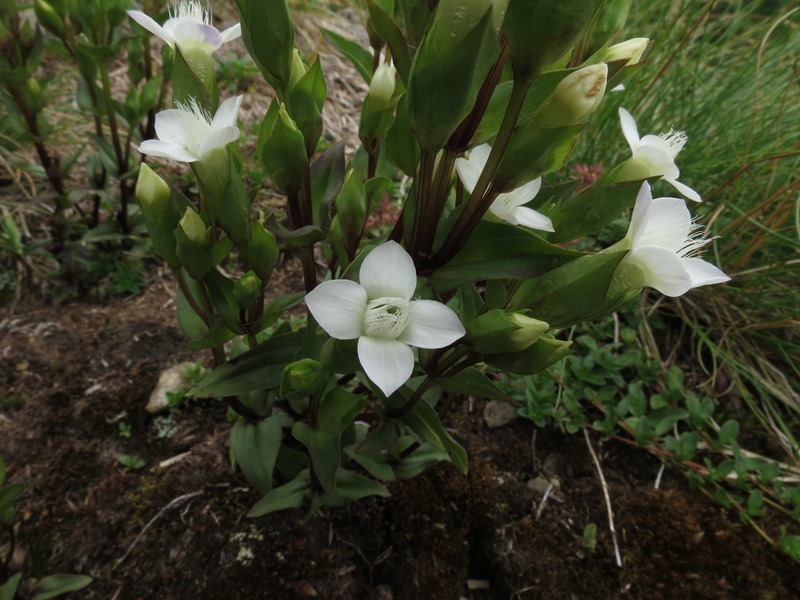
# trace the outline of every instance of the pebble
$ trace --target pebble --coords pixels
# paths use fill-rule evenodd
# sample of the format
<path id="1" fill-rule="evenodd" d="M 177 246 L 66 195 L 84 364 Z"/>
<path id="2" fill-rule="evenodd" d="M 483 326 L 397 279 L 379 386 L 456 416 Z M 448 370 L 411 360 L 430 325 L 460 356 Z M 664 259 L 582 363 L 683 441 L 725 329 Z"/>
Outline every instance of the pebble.
<path id="1" fill-rule="evenodd" d="M 190 362 L 184 362 L 173 366 L 162 372 L 145 408 L 148 413 L 155 414 L 165 411 L 169 408 L 167 393 L 174 393 L 190 388 L 191 384 L 188 380 L 186 375 L 187 369 L 194 367 L 194 363 Z"/>
<path id="2" fill-rule="evenodd" d="M 519 417 L 516 407 L 508 403 L 495 400 L 488 402 L 484 409 L 483 414 L 484 419 L 489 428 L 498 428 L 506 425 L 514 421 Z"/>

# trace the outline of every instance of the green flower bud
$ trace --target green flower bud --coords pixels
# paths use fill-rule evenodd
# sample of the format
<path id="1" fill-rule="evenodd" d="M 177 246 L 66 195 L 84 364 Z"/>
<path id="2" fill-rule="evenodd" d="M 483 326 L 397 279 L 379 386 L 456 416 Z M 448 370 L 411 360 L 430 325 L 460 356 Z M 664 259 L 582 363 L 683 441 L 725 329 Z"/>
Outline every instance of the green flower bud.
<path id="1" fill-rule="evenodd" d="M 585 122 L 589 116 L 599 105 L 605 93 L 608 71 L 608 66 L 602 62 L 575 71 L 566 76 L 558 85 L 536 115 L 533 122 L 537 127 L 553 128 L 580 124 Z"/>
<path id="2" fill-rule="evenodd" d="M 258 300 L 261 295 L 263 286 L 262 280 L 251 270 L 246 273 L 235 282 L 233 288 L 233 296 L 240 308 L 244 309 L 251 306 Z"/>
<path id="3" fill-rule="evenodd" d="M 159 218 L 166 211 L 171 195 L 171 191 L 167 183 L 144 162 L 140 168 L 140 172 L 137 180 L 136 191 L 136 196 L 140 204 L 141 210 L 146 217 L 154 220 Z"/>
<path id="4" fill-rule="evenodd" d="M 520 313 L 514 313 L 499 309 L 493 309 L 479 316 L 466 326 L 467 332 L 466 341 L 478 352 L 484 354 L 506 353 L 523 351 L 536 342 L 549 328 L 548 324 Z"/>
<path id="5" fill-rule="evenodd" d="M 347 173 L 341 189 L 335 200 L 335 204 L 341 227 L 347 238 L 351 240 L 356 240 L 360 237 L 366 218 L 366 194 L 360 176 L 351 168 Z"/>
<path id="6" fill-rule="evenodd" d="M 43 27 L 58 37 L 63 38 L 65 34 L 65 25 L 63 19 L 56 11 L 51 4 L 43 0 L 34 0 L 34 10 L 38 21 Z"/>
<path id="7" fill-rule="evenodd" d="M 180 228 L 186 236 L 186 238 L 194 244 L 204 247 L 209 244 L 210 238 L 209 230 L 206 225 L 198 213 L 191 208 L 188 208 L 178 224 Z"/>
<path id="8" fill-rule="evenodd" d="M 394 105 L 392 98 L 395 88 L 396 68 L 391 64 L 381 62 L 372 77 L 369 88 L 367 97 L 371 98 L 376 110 Z"/>
<path id="9" fill-rule="evenodd" d="M 294 49 L 292 55 L 291 74 L 288 88 L 291 90 L 300 80 L 308 72 L 308 68 L 303 61 L 297 49 Z"/>
<path id="10" fill-rule="evenodd" d="M 308 158 L 306 153 L 304 136 L 286 110 L 282 103 L 278 115 L 263 148 L 262 158 L 265 168 L 277 187 L 287 194 L 295 193 L 299 189 L 308 170 Z"/>
<path id="11" fill-rule="evenodd" d="M 634 65 L 640 62 L 645 51 L 651 42 L 648 38 L 633 38 L 623 42 L 610 46 L 600 53 L 599 58 L 601 61 L 608 62 L 626 60 L 625 66 Z"/>
<path id="12" fill-rule="evenodd" d="M 296 401 L 316 394 L 327 382 L 329 376 L 321 363 L 315 360 L 306 358 L 287 365 L 284 369 L 280 386 L 280 396 L 290 401 Z"/>
<path id="13" fill-rule="evenodd" d="M 253 221 L 251 227 L 251 237 L 249 243 L 244 251 L 248 267 L 264 282 L 268 281 L 271 273 L 279 258 L 279 248 L 274 234 L 270 231 L 266 229 L 257 221 Z"/>

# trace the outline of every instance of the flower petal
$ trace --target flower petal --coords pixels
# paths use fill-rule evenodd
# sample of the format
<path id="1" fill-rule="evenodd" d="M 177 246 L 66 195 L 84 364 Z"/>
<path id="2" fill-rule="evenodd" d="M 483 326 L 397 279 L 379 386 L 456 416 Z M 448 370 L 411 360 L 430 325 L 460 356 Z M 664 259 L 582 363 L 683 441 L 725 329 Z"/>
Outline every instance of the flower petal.
<path id="1" fill-rule="evenodd" d="M 310 311 L 321 327 L 333 338 L 343 340 L 355 339 L 360 336 L 362 332 L 364 313 L 367 302 L 367 293 L 360 285 L 352 281 L 340 279 L 323 282 L 305 296 L 305 301 Z"/>
<path id="2" fill-rule="evenodd" d="M 149 16 L 142 12 L 137 10 L 129 10 L 128 15 L 140 25 L 151 33 L 159 37 L 172 47 L 175 45 L 175 38 L 166 30 Z"/>
<path id="3" fill-rule="evenodd" d="M 630 160 L 629 171 L 632 175 L 636 175 L 638 179 L 643 179 L 653 177 L 660 177 L 677 178 L 680 173 L 673 159 L 665 149 L 661 147 L 652 145 L 641 145 L 633 154 Z"/>
<path id="4" fill-rule="evenodd" d="M 517 225 L 518 223 L 516 217 L 512 214 L 513 210 L 509 206 L 506 200 L 506 194 L 501 194 L 491 203 L 489 210 L 496 217 L 512 225 Z"/>
<path id="5" fill-rule="evenodd" d="M 628 231 L 626 237 L 632 240 L 637 237 L 637 232 L 643 230 L 649 217 L 650 209 L 653 201 L 651 188 L 648 182 L 644 181 L 641 186 L 636 198 Z"/>
<path id="6" fill-rule="evenodd" d="M 504 202 L 506 206 L 512 209 L 525 204 L 533 200 L 540 190 L 542 181 L 540 176 L 537 178 L 509 192 L 499 195 L 505 198 Z"/>
<path id="7" fill-rule="evenodd" d="M 430 349 L 445 347 L 459 339 L 465 334 L 465 330 L 456 313 L 444 304 L 431 300 L 419 300 L 412 303 L 409 308 L 410 312 L 409 323 L 397 340 L 417 347 Z"/>
<path id="8" fill-rule="evenodd" d="M 242 24 L 238 23 L 221 32 L 220 35 L 222 43 L 226 43 L 238 38 L 241 36 L 241 25 Z"/>
<path id="9" fill-rule="evenodd" d="M 680 296 L 692 288 L 692 281 L 685 265 L 685 261 L 669 250 L 653 246 L 645 246 L 631 251 L 623 260 L 634 264 L 641 269 L 643 279 L 641 285 L 651 287 L 670 297 Z"/>
<path id="10" fill-rule="evenodd" d="M 404 248 L 394 241 L 389 241 L 378 246 L 369 253 L 362 263 L 360 270 L 360 283 L 371 300 L 386 297 L 393 297 L 407 300 L 411 298 L 416 288 L 416 269 L 411 258 Z"/>
<path id="11" fill-rule="evenodd" d="M 525 207 L 520 206 L 512 209 L 511 213 L 519 225 L 542 231 L 555 232 L 552 222 L 550 218 L 535 210 Z"/>
<path id="12" fill-rule="evenodd" d="M 179 109 L 166 109 L 156 114 L 155 121 L 155 129 L 157 137 L 162 141 L 186 146 L 184 125 L 192 113 Z"/>
<path id="13" fill-rule="evenodd" d="M 697 202 L 702 202 L 701 196 L 694 190 L 688 186 L 672 178 L 664 177 L 662 179 L 667 182 L 671 185 L 679 192 L 688 199 Z"/>
<path id="14" fill-rule="evenodd" d="M 215 131 L 214 131 L 202 142 L 198 151 L 201 157 L 205 156 L 209 152 L 218 148 L 223 148 L 230 143 L 238 140 L 240 136 L 240 132 L 238 127 L 226 127 Z"/>
<path id="15" fill-rule="evenodd" d="M 181 145 L 159 140 L 148 140 L 141 143 L 138 149 L 140 153 L 152 156 L 166 158 L 176 161 L 190 163 L 200 159 L 194 155 Z"/>
<path id="16" fill-rule="evenodd" d="M 414 364 L 414 353 L 408 345 L 399 341 L 363 336 L 358 339 L 357 351 L 360 363 L 368 377 L 380 388 L 387 397 L 403 385 L 412 376 Z"/>
<path id="17" fill-rule="evenodd" d="M 633 251 L 642 246 L 657 246 L 668 250 L 675 254 L 679 254 L 691 240 L 692 218 L 684 200 L 680 198 L 665 198 L 655 198 L 650 205 L 649 211 L 646 219 L 639 222 L 633 234 L 632 245 Z"/>
<path id="18" fill-rule="evenodd" d="M 211 122 L 211 126 L 213 130 L 221 129 L 227 127 L 236 127 L 238 119 L 238 114 L 243 96 L 230 97 L 220 104 Z"/>
<path id="19" fill-rule="evenodd" d="M 732 279 L 715 266 L 699 258 L 688 258 L 684 260 L 684 265 L 690 276 L 692 288 L 708 285 L 727 282 Z"/>
<path id="20" fill-rule="evenodd" d="M 211 54 L 221 46 L 222 42 L 220 34 L 218 30 L 212 26 L 187 19 L 182 19 L 177 22 L 172 31 L 177 44 L 183 50 L 191 48 L 199 48 L 209 54 Z"/>
<path id="21" fill-rule="evenodd" d="M 481 144 L 470 151 L 469 159 L 460 158 L 456 160 L 456 169 L 460 179 L 468 192 L 472 192 L 483 170 L 491 150 L 490 144 Z"/>
<path id="22" fill-rule="evenodd" d="M 639 146 L 640 139 L 637 126 L 635 121 L 631 114 L 624 108 L 620 107 L 619 110 L 619 115 L 621 127 L 623 134 L 630 147 L 632 152 L 635 152 Z"/>

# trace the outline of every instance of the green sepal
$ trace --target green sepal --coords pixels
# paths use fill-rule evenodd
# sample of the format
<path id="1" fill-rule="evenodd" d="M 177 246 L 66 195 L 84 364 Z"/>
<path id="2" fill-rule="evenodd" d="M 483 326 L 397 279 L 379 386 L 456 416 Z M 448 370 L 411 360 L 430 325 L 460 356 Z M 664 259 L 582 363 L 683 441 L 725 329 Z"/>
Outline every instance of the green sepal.
<path id="1" fill-rule="evenodd" d="M 369 84 L 372 74 L 372 63 L 373 57 L 372 53 L 356 43 L 324 27 L 320 27 L 321 32 L 327 41 L 337 50 L 350 60 L 363 79 L 366 84 Z"/>
<path id="2" fill-rule="evenodd" d="M 499 54 L 500 47 L 492 25 L 491 10 L 487 10 L 478 23 L 455 44 L 445 44 L 439 39 L 449 24 L 442 22 L 438 9 L 432 24 L 414 59 L 407 86 L 407 103 L 409 118 L 416 137 L 422 147 L 434 150 L 443 147 L 474 105 L 480 88 L 489 70 Z"/>
<path id="3" fill-rule="evenodd" d="M 307 495 L 311 495 L 311 479 L 309 469 L 304 469 L 293 479 L 287 483 L 274 489 L 253 506 L 247 514 L 247 518 L 252 518 L 259 517 L 274 511 L 300 507 Z"/>
<path id="4" fill-rule="evenodd" d="M 71 574 L 56 574 L 44 577 L 31 586 L 29 593 L 33 594 L 31 600 L 47 600 L 54 597 L 71 592 L 80 590 L 92 583 L 93 578 L 88 576 Z"/>
<path id="5" fill-rule="evenodd" d="M 255 272 L 258 277 L 264 282 L 268 282 L 273 269 L 277 263 L 280 253 L 275 234 L 266 228 L 256 220 L 253 220 L 250 225 L 251 233 L 249 242 L 246 247 L 241 249 L 246 265 Z"/>
<path id="6" fill-rule="evenodd" d="M 447 291 L 466 283 L 491 279 L 514 278 L 522 279 L 541 275 L 582 255 L 579 251 L 562 248 L 549 243 L 527 229 L 506 224 L 481 221 L 462 249 L 445 265 L 433 271 L 429 278 L 431 285 L 439 291 Z"/>
<path id="7" fill-rule="evenodd" d="M 500 193 L 512 190 L 542 175 L 561 169 L 566 162 L 584 126 L 580 125 L 566 126 L 546 129 L 530 126 L 517 130 L 512 136 L 507 149 L 501 161 L 494 178 L 493 190 Z"/>
<path id="8" fill-rule="evenodd" d="M 231 154 L 227 149 L 221 148 L 214 150 L 192 165 L 193 170 L 197 177 L 201 197 L 221 227 L 238 247 L 245 247 L 250 240 L 251 232 L 250 211 L 251 201 Z"/>
<path id="9" fill-rule="evenodd" d="M 367 198 L 363 182 L 356 171 L 351 168 L 345 175 L 344 183 L 335 199 L 335 204 L 339 223 L 347 239 L 358 241 L 366 220 L 366 208 Z"/>
<path id="10" fill-rule="evenodd" d="M 254 423 L 241 418 L 237 421 L 231 431 L 231 449 L 238 465 L 247 480 L 256 487 L 260 493 L 267 494 L 273 489 L 272 480 L 274 470 L 283 437 L 282 429 L 291 427 L 293 420 L 287 413 L 274 413 L 270 417 Z"/>
<path id="11" fill-rule="evenodd" d="M 306 153 L 309 158 L 314 155 L 323 127 L 322 112 L 327 93 L 327 87 L 319 58 L 317 59 L 292 89 L 289 94 L 291 113 L 298 129 L 302 132 L 305 142 Z"/>
<path id="12" fill-rule="evenodd" d="M 555 231 L 549 237 L 554 242 L 564 242 L 583 237 L 597 232 L 617 218 L 627 209 L 633 205 L 642 182 L 636 181 L 613 184 L 596 184 L 583 190 L 576 195 L 561 200 L 547 213 L 553 223 Z"/>
<path id="13" fill-rule="evenodd" d="M 236 0 L 241 17 L 242 38 L 249 53 L 268 82 L 274 87 L 281 99 L 291 79 L 292 61 L 295 33 L 292 18 L 286 0 Z"/>
<path id="14" fill-rule="evenodd" d="M 369 18 L 369 25 L 378 37 L 384 41 L 390 48 L 393 62 L 403 83 L 407 85 L 411 68 L 411 56 L 404 35 L 391 16 L 374 0 L 367 0 L 367 6 Z"/>
<path id="15" fill-rule="evenodd" d="M 611 313 L 626 300 L 627 296 L 607 299 L 607 294 L 617 267 L 627 252 L 621 251 L 582 256 L 539 277 L 522 282 L 510 303 L 510 309 L 530 309 L 533 316 L 549 323 L 552 328 L 558 329 Z"/>
<path id="16" fill-rule="evenodd" d="M 567 356 L 570 352 L 571 341 L 557 340 L 553 336 L 546 334 L 530 347 L 520 352 L 492 354 L 484 357 L 484 361 L 489 365 L 504 371 L 520 375 L 530 375 L 538 373 Z"/>
<path id="17" fill-rule="evenodd" d="M 179 225 L 174 231 L 176 243 L 176 255 L 180 264 L 189 274 L 194 280 L 202 280 L 206 274 L 210 272 L 216 264 L 212 250 L 208 245 L 198 244 L 189 239 L 183 228 Z"/>
<path id="18" fill-rule="evenodd" d="M 202 398 L 216 397 L 220 398 L 258 390 L 279 388 L 284 367 L 293 360 L 303 340 L 305 332 L 299 331 L 272 337 L 251 350 L 213 370 L 196 386 L 187 392 L 187 396 Z"/>
<path id="19" fill-rule="evenodd" d="M 307 448 L 311 458 L 312 468 L 322 488 L 326 494 L 332 495 L 336 493 L 336 472 L 340 465 L 341 459 L 340 434 L 335 434 L 319 429 L 315 429 L 304 422 L 295 422 L 291 429 L 293 437 Z"/>
<path id="20" fill-rule="evenodd" d="M 174 55 L 174 60 L 172 68 L 172 75 L 173 101 L 185 104 L 194 101 L 212 116 L 215 112 L 218 104 L 218 93 L 214 77 L 214 63 L 212 57 L 200 49 L 186 57 L 177 46 L 173 49 Z"/>
<path id="21" fill-rule="evenodd" d="M 261 158 L 265 169 L 275 184 L 280 190 L 289 195 L 296 193 L 300 188 L 308 170 L 308 157 L 306 151 L 304 136 L 282 105 L 261 150 Z"/>
<path id="22" fill-rule="evenodd" d="M 191 204 L 187 198 L 179 191 L 171 187 L 171 195 L 160 214 L 150 213 L 145 210 L 141 211 L 155 251 L 171 269 L 176 270 L 180 268 L 180 260 L 178 259 L 176 246 L 177 244 L 175 232 L 182 216 L 185 211 Z"/>

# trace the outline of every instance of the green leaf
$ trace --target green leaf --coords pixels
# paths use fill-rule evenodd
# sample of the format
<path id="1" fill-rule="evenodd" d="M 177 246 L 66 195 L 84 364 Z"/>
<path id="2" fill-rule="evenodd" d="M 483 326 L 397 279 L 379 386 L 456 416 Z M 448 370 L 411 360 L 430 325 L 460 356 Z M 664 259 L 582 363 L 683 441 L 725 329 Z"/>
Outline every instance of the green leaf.
<path id="1" fill-rule="evenodd" d="M 521 352 L 489 354 L 484 356 L 483 360 L 489 365 L 508 372 L 520 375 L 530 375 L 538 373 L 567 356 L 570 352 L 571 341 L 558 340 L 548 335 L 544 335 L 531 346 Z"/>
<path id="2" fill-rule="evenodd" d="M 313 217 L 315 225 L 319 226 L 322 230 L 327 230 L 330 224 L 331 206 L 343 184 L 345 173 L 345 146 L 343 140 L 331 147 L 314 160 L 310 167 L 310 173 Z"/>
<path id="3" fill-rule="evenodd" d="M 355 447 L 348 447 L 344 449 L 345 454 L 357 463 L 371 475 L 384 481 L 394 481 L 396 477 L 393 468 L 385 462 L 385 456 L 378 454 L 372 455 L 360 454 Z"/>
<path id="4" fill-rule="evenodd" d="M 294 26 L 286 0 L 236 0 L 241 17 L 242 38 L 250 54 L 265 77 L 281 97 L 291 78 L 292 54 L 294 47 Z"/>
<path id="5" fill-rule="evenodd" d="M 304 337 L 304 331 L 300 331 L 273 337 L 233 360 L 216 368 L 195 387 L 186 394 L 190 397 L 215 397 L 220 398 L 258 390 L 279 388 L 284 367 L 292 361 Z"/>
<path id="6" fill-rule="evenodd" d="M 256 323 L 254 327 L 255 331 L 261 331 L 271 325 L 287 310 L 295 306 L 301 302 L 305 296 L 305 292 L 296 292 L 298 293 L 284 295 L 274 298 L 268 302 L 263 311 L 262 315 Z"/>
<path id="7" fill-rule="evenodd" d="M 291 429 L 293 437 L 303 444 L 308 450 L 310 455 L 314 472 L 321 486 L 326 493 L 331 495 L 335 493 L 337 481 L 336 472 L 340 465 L 341 461 L 340 433 L 333 434 L 327 431 L 314 429 L 305 422 L 295 422 Z"/>
<path id="8" fill-rule="evenodd" d="M 514 278 L 528 278 L 544 274 L 582 255 L 579 251 L 562 248 L 549 243 L 525 228 L 486 221 L 481 221 L 459 253 L 445 265 L 435 270 L 430 276 L 431 285 L 439 291 L 446 291 L 466 283 L 491 279 Z M 534 317 L 545 319 L 534 313 Z"/>
<path id="9" fill-rule="evenodd" d="M 323 127 L 322 112 L 327 92 L 327 87 L 318 56 L 314 63 L 294 86 L 289 94 L 292 116 L 298 128 L 303 134 L 307 156 L 311 157 L 315 152 Z"/>
<path id="10" fill-rule="evenodd" d="M 367 84 L 371 83 L 372 71 L 372 53 L 354 42 L 324 27 L 320 27 L 321 32 L 327 41 L 336 49 L 348 58 Z"/>
<path id="11" fill-rule="evenodd" d="M 12 506 L 13 502 L 23 493 L 24 489 L 23 484 L 14 484 L 12 485 L 7 485 L 1 488 L 0 489 L 0 513 L 2 513 Z"/>
<path id="12" fill-rule="evenodd" d="M 387 497 L 390 495 L 385 486 L 358 473 L 350 470 L 340 469 L 336 478 L 336 493 L 332 496 L 324 496 L 320 499 L 322 503 L 327 506 L 339 506 L 352 501 L 356 501 L 369 496 L 376 496 Z"/>
<path id="13" fill-rule="evenodd" d="M 46 600 L 69 592 L 81 590 L 87 586 L 93 581 L 92 577 L 82 575 L 64 574 L 49 575 L 36 582 L 31 591 L 34 594 L 31 600 Z"/>
<path id="14" fill-rule="evenodd" d="M 0 600 L 14 600 L 15 595 L 23 573 L 17 573 L 9 578 L 4 584 L 0 585 Z"/>
<path id="15" fill-rule="evenodd" d="M 369 23 L 375 32 L 390 48 L 393 62 L 401 79 L 406 86 L 411 68 L 411 58 L 407 44 L 402 32 L 392 18 L 373 0 L 367 0 L 367 7 L 369 15 Z"/>
<path id="16" fill-rule="evenodd" d="M 474 367 L 469 367 L 453 377 L 435 379 L 436 383 L 448 391 L 455 393 L 466 395 L 475 395 L 479 397 L 486 398 L 503 402 L 511 402 L 511 398 L 499 389 L 478 369 Z"/>
<path id="17" fill-rule="evenodd" d="M 403 16 L 406 34 L 411 45 L 417 47 L 420 43 L 430 22 L 432 15 L 431 4 L 426 0 L 398 0 L 398 6 Z"/>
<path id="18" fill-rule="evenodd" d="M 0 458 L 0 488 L 2 488 L 5 483 L 7 474 L 7 468 L 5 463 L 1 456 Z"/>
<path id="19" fill-rule="evenodd" d="M 651 412 L 648 416 L 648 420 L 653 424 L 654 430 L 654 434 L 658 437 L 662 436 L 673 428 L 679 421 L 687 418 L 690 416 L 688 411 L 684 409 L 675 407 L 664 407 Z"/>
<path id="20" fill-rule="evenodd" d="M 738 421 L 730 419 L 723 423 L 718 434 L 719 441 L 720 445 L 725 446 L 736 440 L 739 433 L 740 427 Z"/>
<path id="21" fill-rule="evenodd" d="M 325 234 L 320 228 L 314 225 L 307 225 L 294 230 L 276 229 L 272 230 L 278 238 L 282 239 L 292 246 L 297 247 L 301 247 L 310 246 L 325 239 Z"/>
<path id="22" fill-rule="evenodd" d="M 438 450 L 429 444 L 423 444 L 407 456 L 398 464 L 395 467 L 396 476 L 400 478 L 409 478 L 417 476 L 421 473 L 428 467 L 436 463 L 448 460 L 448 455 L 445 451 Z"/>
<path id="23" fill-rule="evenodd" d="M 247 517 L 252 518 L 258 517 L 268 513 L 289 508 L 295 508 L 300 506 L 306 496 L 311 493 L 310 472 L 306 469 L 299 473 L 297 477 L 291 481 L 274 489 L 263 498 L 248 512 Z"/>
<path id="24" fill-rule="evenodd" d="M 292 420 L 286 413 L 275 413 L 268 418 L 254 423 L 239 418 L 231 431 L 231 448 L 238 465 L 249 482 L 253 484 L 262 494 L 268 494 L 272 489 L 272 478 L 275 465 L 282 441 L 282 428 L 291 426 Z"/>
<path id="25" fill-rule="evenodd" d="M 412 130 L 407 107 L 407 96 L 403 95 L 397 104 L 394 121 L 388 131 L 384 143 L 386 156 L 389 161 L 410 177 L 414 177 L 421 158 L 421 149 Z"/>
<path id="26" fill-rule="evenodd" d="M 320 405 L 317 415 L 318 426 L 323 430 L 333 434 L 341 433 L 359 415 L 368 402 L 367 396 L 354 394 L 340 387 L 336 387 L 329 391 L 324 397 Z"/>

